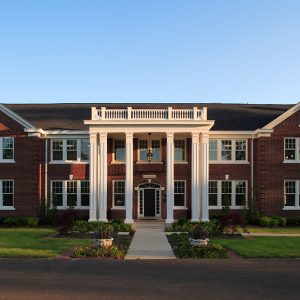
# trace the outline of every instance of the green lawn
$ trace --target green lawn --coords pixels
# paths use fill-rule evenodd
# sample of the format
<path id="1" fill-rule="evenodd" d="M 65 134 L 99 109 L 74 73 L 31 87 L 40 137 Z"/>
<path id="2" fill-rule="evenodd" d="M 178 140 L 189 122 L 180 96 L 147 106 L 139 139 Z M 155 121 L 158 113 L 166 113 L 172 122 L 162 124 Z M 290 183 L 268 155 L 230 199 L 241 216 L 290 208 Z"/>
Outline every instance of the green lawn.
<path id="1" fill-rule="evenodd" d="M 213 239 L 212 242 L 221 244 L 235 252 L 243 257 L 248 258 L 296 258 L 294 257 L 300 258 L 300 237 L 251 237 L 247 238 L 223 239 Z"/>
<path id="2" fill-rule="evenodd" d="M 296 234 L 300 234 L 300 227 L 280 227 L 274 228 L 262 227 L 254 226 L 250 226 L 246 229 L 251 233 L 279 233 Z"/>
<path id="3" fill-rule="evenodd" d="M 84 246 L 92 244 L 90 239 L 54 238 L 50 236 L 56 233 L 55 229 L 41 228 L 0 228 L 0 257 L 52 257 L 57 256 L 69 249 L 71 249 L 77 246 Z"/>

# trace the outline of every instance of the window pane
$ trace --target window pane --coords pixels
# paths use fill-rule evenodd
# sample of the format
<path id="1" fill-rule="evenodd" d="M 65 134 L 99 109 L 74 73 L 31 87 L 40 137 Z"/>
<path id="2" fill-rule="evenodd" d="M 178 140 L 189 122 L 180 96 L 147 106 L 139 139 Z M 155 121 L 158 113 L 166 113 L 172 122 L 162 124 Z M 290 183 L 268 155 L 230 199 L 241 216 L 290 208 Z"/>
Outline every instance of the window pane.
<path id="1" fill-rule="evenodd" d="M 174 155 L 175 161 L 184 161 L 185 159 L 185 140 L 174 140 Z"/>
<path id="2" fill-rule="evenodd" d="M 217 181 L 209 181 L 209 206 L 217 206 L 218 204 L 218 185 Z"/>
<path id="3" fill-rule="evenodd" d="M 184 194 L 175 194 L 174 197 L 174 206 L 184 206 Z"/>
<path id="4" fill-rule="evenodd" d="M 89 140 L 87 139 L 82 139 L 81 142 L 81 159 L 82 161 L 86 161 L 89 160 Z"/>
<path id="5" fill-rule="evenodd" d="M 288 139 L 285 139 L 285 159 L 288 160 L 295 160 L 296 158 L 296 139 L 292 138 Z"/>
<path id="6" fill-rule="evenodd" d="M 236 160 L 246 160 L 246 141 L 244 140 L 237 140 L 236 143 Z"/>
<path id="7" fill-rule="evenodd" d="M 210 140 L 209 143 L 209 160 L 213 160 L 211 161 L 217 160 L 217 140 Z"/>
<path id="8" fill-rule="evenodd" d="M 232 158 L 232 144 L 231 140 L 222 140 L 221 143 L 222 147 L 221 156 L 221 160 L 231 160 Z"/>
<path id="9" fill-rule="evenodd" d="M 13 155 L 14 143 L 14 139 L 10 137 L 8 138 L 3 138 L 2 142 L 3 158 L 4 159 L 13 159 L 14 153 Z"/>
<path id="10" fill-rule="evenodd" d="M 222 192 L 221 196 L 222 206 L 230 206 L 232 205 L 231 201 L 232 187 L 232 182 L 230 181 L 222 181 Z"/>
<path id="11" fill-rule="evenodd" d="M 218 203 L 218 195 L 216 194 L 209 194 L 209 206 L 216 206 L 218 205 L 217 201 Z"/>
<path id="12" fill-rule="evenodd" d="M 125 161 L 125 141 L 123 140 L 114 140 L 114 146 L 115 160 L 118 161 Z"/>
<path id="13" fill-rule="evenodd" d="M 63 141 L 61 140 L 53 140 L 52 143 L 52 156 L 53 160 L 63 160 Z"/>
<path id="14" fill-rule="evenodd" d="M 77 160 L 77 140 L 67 140 L 67 160 Z"/>
<path id="15" fill-rule="evenodd" d="M 152 152 L 153 156 L 152 159 L 154 161 L 159 161 L 161 160 L 160 153 L 160 140 L 152 140 Z"/>
<path id="16" fill-rule="evenodd" d="M 72 207 L 77 206 L 77 182 L 75 181 L 68 181 L 67 184 L 67 206 L 68 206 Z"/>
<path id="17" fill-rule="evenodd" d="M 183 181 L 174 181 L 174 206 L 185 206 L 185 182 Z"/>
<path id="18" fill-rule="evenodd" d="M 295 206 L 296 204 L 296 181 L 286 181 L 285 184 L 285 205 L 288 206 Z"/>
<path id="19" fill-rule="evenodd" d="M 235 205 L 238 206 L 245 206 L 246 204 L 246 182 L 244 181 L 239 181 L 237 182 L 236 183 L 236 194 Z"/>
<path id="20" fill-rule="evenodd" d="M 140 156 L 140 160 L 143 161 L 147 161 L 148 145 L 148 144 L 147 140 L 140 140 L 139 142 Z"/>

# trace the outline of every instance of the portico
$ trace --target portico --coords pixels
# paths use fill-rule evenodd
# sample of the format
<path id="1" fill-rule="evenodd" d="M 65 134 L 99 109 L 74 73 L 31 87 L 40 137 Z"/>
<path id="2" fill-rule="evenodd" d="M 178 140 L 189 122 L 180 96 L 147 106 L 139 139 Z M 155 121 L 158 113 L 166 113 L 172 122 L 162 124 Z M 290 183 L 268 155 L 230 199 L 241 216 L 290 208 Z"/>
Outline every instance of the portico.
<path id="1" fill-rule="evenodd" d="M 174 221 L 174 210 L 191 210 L 191 221 L 208 220 L 208 143 L 209 131 L 215 122 L 207 120 L 207 108 L 179 109 L 170 108 L 166 109 L 134 109 L 130 107 L 126 109 L 107 109 L 103 106 L 100 110 L 92 106 L 91 113 L 91 120 L 86 120 L 85 124 L 89 125 L 90 152 L 90 220 L 108 221 L 108 211 L 124 212 L 125 223 L 133 223 L 135 218 L 146 217 L 149 211 L 145 214 L 145 203 L 151 206 L 151 197 L 153 197 L 156 217 L 160 216 L 168 225 Z M 144 161 L 145 148 L 150 150 L 154 153 L 153 161 Z M 139 194 L 142 184 L 152 183 L 154 192 L 149 192 L 145 187 L 143 193 Z M 184 172 L 175 175 L 175 166 L 181 165 L 187 173 L 185 181 Z M 185 153 L 185 158 L 180 161 L 176 160 L 180 149 Z M 123 160 L 117 161 L 110 157 L 114 155 L 120 155 Z M 116 201 L 121 204 L 116 206 Z M 116 178 L 115 182 L 111 177 Z M 148 202 L 144 202 L 146 197 Z"/>

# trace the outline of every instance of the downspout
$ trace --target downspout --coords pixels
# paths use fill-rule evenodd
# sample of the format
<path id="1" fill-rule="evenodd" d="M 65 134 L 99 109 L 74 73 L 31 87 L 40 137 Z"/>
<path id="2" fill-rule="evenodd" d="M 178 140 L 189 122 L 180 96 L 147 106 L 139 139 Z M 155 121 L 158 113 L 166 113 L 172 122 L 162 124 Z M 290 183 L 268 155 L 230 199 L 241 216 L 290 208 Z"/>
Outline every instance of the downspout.
<path id="1" fill-rule="evenodd" d="M 251 144 L 251 199 L 253 202 L 254 192 L 254 164 L 253 166 L 254 160 L 254 147 L 253 149 L 254 143 L 254 136 L 252 133 Z"/>
<path id="2" fill-rule="evenodd" d="M 46 135 L 45 138 L 45 166 L 44 170 L 45 172 L 44 176 L 45 180 L 44 185 L 45 183 L 44 191 L 45 189 L 45 202 L 46 212 L 47 214 L 48 208 L 48 188 L 47 184 L 48 180 L 47 177 L 48 179 L 48 141 Z"/>

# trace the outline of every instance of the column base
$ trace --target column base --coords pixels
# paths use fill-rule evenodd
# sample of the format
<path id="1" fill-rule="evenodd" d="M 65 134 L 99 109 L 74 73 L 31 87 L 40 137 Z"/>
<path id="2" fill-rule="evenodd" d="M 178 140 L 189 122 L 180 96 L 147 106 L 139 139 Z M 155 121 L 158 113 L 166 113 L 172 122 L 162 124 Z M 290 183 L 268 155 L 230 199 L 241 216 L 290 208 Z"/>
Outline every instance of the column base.
<path id="1" fill-rule="evenodd" d="M 200 220 L 203 222 L 207 222 L 211 221 L 207 218 L 204 218 Z"/>
<path id="2" fill-rule="evenodd" d="M 134 222 L 134 220 L 132 219 L 125 219 L 124 223 L 127 224 L 133 224 Z"/>
<path id="3" fill-rule="evenodd" d="M 97 221 L 104 222 L 108 222 L 108 219 L 102 218 L 104 219 L 100 219 Z"/>
<path id="4" fill-rule="evenodd" d="M 166 219 L 165 223 L 168 224 L 172 224 L 174 221 L 174 219 Z"/>
<path id="5" fill-rule="evenodd" d="M 95 218 L 89 218 L 88 222 L 89 221 L 90 222 L 94 222 L 99 221 Z"/>
<path id="6" fill-rule="evenodd" d="M 197 219 L 195 218 L 190 220 L 192 221 L 190 222 L 199 222 L 200 220 L 198 217 Z"/>

